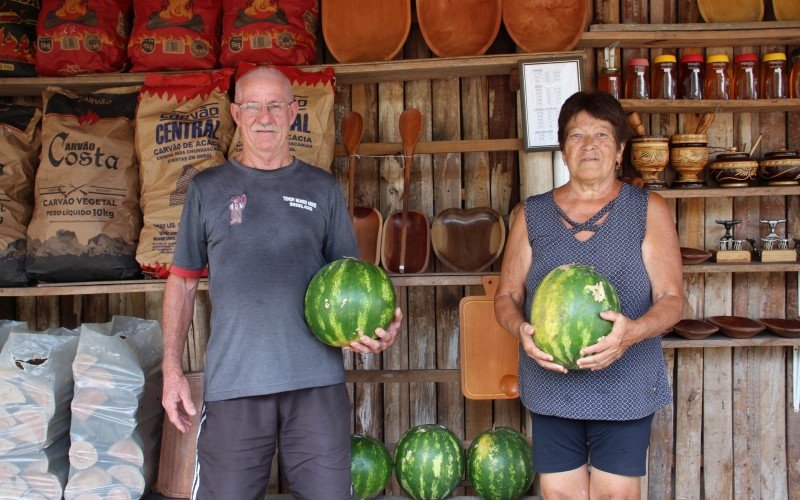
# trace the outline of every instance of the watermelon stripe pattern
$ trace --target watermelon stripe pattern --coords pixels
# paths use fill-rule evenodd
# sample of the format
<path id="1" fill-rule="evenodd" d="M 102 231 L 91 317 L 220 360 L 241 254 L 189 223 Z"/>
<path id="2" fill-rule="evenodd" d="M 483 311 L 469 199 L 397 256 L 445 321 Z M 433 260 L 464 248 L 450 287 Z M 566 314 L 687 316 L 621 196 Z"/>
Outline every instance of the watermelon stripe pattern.
<path id="1" fill-rule="evenodd" d="M 381 268 L 366 262 L 349 258 L 335 261 L 325 266 L 312 278 L 305 295 L 305 313 L 308 326 L 317 338 L 327 344 L 339 347 L 345 346 L 363 335 L 376 339 L 375 329 L 379 327 L 384 328 L 389 325 L 394 315 L 396 300 L 393 284 L 388 276 Z"/>
<path id="2" fill-rule="evenodd" d="M 351 438 L 351 472 L 354 492 L 359 500 L 370 498 L 374 497 L 383 490 L 391 477 L 392 469 L 392 458 L 384 444 L 369 436 L 354 434 Z"/>
<path id="3" fill-rule="evenodd" d="M 464 454 L 460 441 L 454 433 L 444 426 L 431 424 L 414 427 L 408 430 L 400 439 L 395 450 L 395 473 L 400 484 L 407 494 L 416 500 L 437 500 L 446 498 L 458 485 L 464 473 Z"/>
<path id="4" fill-rule="evenodd" d="M 508 427 L 503 427 L 485 431 L 475 438 L 468 451 L 466 470 L 468 480 L 481 497 L 488 500 L 516 500 L 529 489 L 533 481 L 531 448 L 526 439 L 519 431 Z"/>
<path id="5" fill-rule="evenodd" d="M 575 362 L 581 357 L 580 350 L 585 347 L 596 343 L 599 338 L 608 334 L 614 325 L 610 322 L 599 317 L 599 313 L 606 310 L 620 311 L 620 304 L 618 296 L 612 284 L 604 277 L 589 267 L 578 264 L 569 264 L 552 269 L 542 280 L 534 295 L 531 310 L 531 322 L 535 328 L 534 341 L 539 348 L 553 356 L 555 362 L 571 369 L 579 369 Z"/>

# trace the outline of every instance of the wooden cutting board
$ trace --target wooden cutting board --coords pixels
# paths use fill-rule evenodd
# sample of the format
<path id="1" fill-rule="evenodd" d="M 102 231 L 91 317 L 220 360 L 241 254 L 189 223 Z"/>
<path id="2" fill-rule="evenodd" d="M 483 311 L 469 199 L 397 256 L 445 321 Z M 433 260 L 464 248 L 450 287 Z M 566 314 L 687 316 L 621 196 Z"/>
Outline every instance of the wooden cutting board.
<path id="1" fill-rule="evenodd" d="M 486 295 L 465 297 L 461 300 L 459 310 L 460 332 L 461 380 L 462 392 L 467 399 L 513 399 L 519 397 L 517 374 L 518 359 L 518 342 L 514 337 L 501 327 L 495 318 L 494 309 L 494 298 L 499 280 L 499 275 L 491 275 L 482 277 L 482 282 Z"/>
<path id="2" fill-rule="evenodd" d="M 197 410 L 196 416 L 190 416 L 192 425 L 189 431 L 182 433 L 171 423 L 165 413 L 164 419 L 158 478 L 155 490 L 170 498 L 187 498 L 191 497 L 191 491 L 195 469 L 196 442 L 203 403 L 203 393 L 204 389 L 203 378 L 204 372 L 195 372 L 186 374 L 193 401 Z"/>
<path id="3" fill-rule="evenodd" d="M 321 17 L 324 40 L 331 54 L 341 63 L 384 61 L 391 60 L 402 48 L 410 31 L 411 21 L 411 0 L 321 0 Z"/>

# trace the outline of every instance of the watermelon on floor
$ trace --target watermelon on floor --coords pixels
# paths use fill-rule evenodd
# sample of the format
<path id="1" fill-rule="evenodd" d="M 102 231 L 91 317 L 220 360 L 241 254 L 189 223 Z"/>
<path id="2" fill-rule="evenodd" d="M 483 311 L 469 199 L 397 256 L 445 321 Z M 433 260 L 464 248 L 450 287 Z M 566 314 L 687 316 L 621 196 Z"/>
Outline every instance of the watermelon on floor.
<path id="1" fill-rule="evenodd" d="M 534 342 L 542 350 L 552 355 L 555 362 L 569 369 L 579 369 L 576 363 L 581 356 L 579 350 L 596 343 L 599 338 L 608 334 L 613 326 L 612 322 L 600 318 L 599 313 L 606 310 L 620 311 L 620 303 L 617 293 L 610 281 L 590 267 L 575 263 L 557 267 L 549 272 L 542 280 L 533 297 L 530 322 L 535 327 Z"/>
<path id="2" fill-rule="evenodd" d="M 467 451 L 466 474 L 470 483 L 482 498 L 489 500 L 516 500 L 529 489 L 533 481 L 531 448 L 526 438 L 517 430 L 507 427 L 486 430 L 475 438 Z"/>
<path id="3" fill-rule="evenodd" d="M 354 433 L 351 437 L 351 470 L 353 486 L 357 498 L 361 500 L 374 497 L 383 490 L 391 477 L 392 469 L 392 457 L 383 443 L 369 436 Z"/>
<path id="4" fill-rule="evenodd" d="M 380 267 L 355 259 L 347 258 L 334 261 L 325 266 L 312 278 L 305 295 L 305 312 L 306 320 L 313 334 L 322 342 L 337 347 L 345 346 L 365 335 L 376 339 L 375 328 L 386 328 L 394 317 L 396 298 L 393 285 L 387 274 Z"/>
<path id="5" fill-rule="evenodd" d="M 446 498 L 458 485 L 464 473 L 464 455 L 460 440 L 452 431 L 441 425 L 428 424 L 411 428 L 402 435 L 395 450 L 395 474 L 401 486 L 409 496 L 416 500 L 437 500 Z"/>

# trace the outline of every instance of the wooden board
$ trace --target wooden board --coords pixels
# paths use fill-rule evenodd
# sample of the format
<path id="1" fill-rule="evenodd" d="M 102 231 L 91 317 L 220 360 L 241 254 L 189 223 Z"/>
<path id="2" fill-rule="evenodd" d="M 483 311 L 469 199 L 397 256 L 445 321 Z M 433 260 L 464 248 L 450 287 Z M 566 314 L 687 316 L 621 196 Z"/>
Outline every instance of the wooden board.
<path id="1" fill-rule="evenodd" d="M 502 13 L 501 0 L 416 0 L 417 18 L 420 30 L 428 46 L 439 57 L 478 55 L 484 54 L 498 34 Z"/>
<path id="2" fill-rule="evenodd" d="M 391 60 L 400 51 L 408 36 L 411 24 L 411 9 L 410 0 L 321 0 L 322 28 L 324 39 L 331 54 L 341 63 L 383 61 Z"/>
<path id="3" fill-rule="evenodd" d="M 513 399 L 519 397 L 517 376 L 518 354 L 518 342 L 495 320 L 494 307 L 494 297 L 499 279 L 498 274 L 482 278 L 486 295 L 464 297 L 459 306 L 462 393 L 469 399 Z"/>

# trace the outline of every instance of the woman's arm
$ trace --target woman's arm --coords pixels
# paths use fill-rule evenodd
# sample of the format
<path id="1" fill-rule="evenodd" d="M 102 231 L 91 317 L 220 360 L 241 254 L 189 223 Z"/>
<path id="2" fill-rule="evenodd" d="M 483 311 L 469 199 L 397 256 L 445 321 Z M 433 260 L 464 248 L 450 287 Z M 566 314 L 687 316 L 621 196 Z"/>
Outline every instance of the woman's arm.
<path id="1" fill-rule="evenodd" d="M 651 193 L 649 199 L 646 231 L 642 249 L 644 264 L 651 283 L 653 304 L 646 314 L 635 320 L 630 319 L 619 313 L 611 311 L 601 313 L 601 317 L 615 323 L 611 333 L 596 344 L 580 351 L 583 357 L 577 362 L 581 368 L 596 370 L 604 368 L 620 357 L 631 346 L 645 339 L 658 336 L 681 319 L 684 302 L 682 268 L 679 243 L 675 225 L 666 202 L 659 194 Z"/>
<path id="2" fill-rule="evenodd" d="M 512 225 L 506 246 L 501 271 L 500 279 L 494 301 L 495 316 L 499 324 L 522 344 L 524 351 L 542 367 L 553 371 L 566 372 L 566 368 L 562 366 L 552 362 L 553 358 L 539 349 L 533 341 L 534 327 L 528 322 L 523 313 L 526 292 L 525 283 L 528 272 L 532 262 L 532 254 L 524 216 L 521 212 L 515 219 Z"/>

